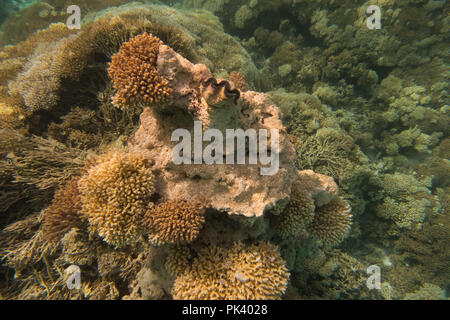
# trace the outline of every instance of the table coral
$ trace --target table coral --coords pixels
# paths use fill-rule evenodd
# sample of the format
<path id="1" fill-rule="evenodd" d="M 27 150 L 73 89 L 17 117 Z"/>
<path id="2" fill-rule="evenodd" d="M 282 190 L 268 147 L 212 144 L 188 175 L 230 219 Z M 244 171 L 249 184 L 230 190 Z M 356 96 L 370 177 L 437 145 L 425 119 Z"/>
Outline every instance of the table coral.
<path id="1" fill-rule="evenodd" d="M 104 155 L 95 160 L 95 162 L 79 180 L 78 185 L 81 195 L 83 217 L 89 222 L 89 227 L 91 231 L 100 235 L 106 242 L 119 246 L 129 242 L 133 242 L 139 234 L 138 229 L 142 216 L 151 204 L 150 198 L 154 191 L 154 176 L 142 156 L 117 152 L 113 152 Z"/>
<path id="2" fill-rule="evenodd" d="M 276 246 L 264 242 L 246 247 L 241 243 L 237 243 L 230 248 L 223 248 L 214 246 L 203 248 L 193 260 L 190 268 L 176 278 L 172 293 L 175 299 L 255 299 L 259 300 L 266 299 L 280 299 L 286 289 L 289 276 L 284 260 L 280 256 Z"/>

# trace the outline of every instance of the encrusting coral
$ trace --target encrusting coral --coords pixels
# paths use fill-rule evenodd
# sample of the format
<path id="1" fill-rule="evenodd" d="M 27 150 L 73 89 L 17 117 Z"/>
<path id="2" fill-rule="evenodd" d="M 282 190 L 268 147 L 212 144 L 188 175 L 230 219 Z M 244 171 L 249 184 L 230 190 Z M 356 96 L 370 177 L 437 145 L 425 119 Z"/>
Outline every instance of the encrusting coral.
<path id="1" fill-rule="evenodd" d="M 174 200 L 170 200 L 161 203 L 146 212 L 142 222 L 149 233 L 149 238 L 152 243 L 164 243 L 179 244 L 191 242 L 197 238 L 205 222 L 205 213 L 206 205 L 198 201 Z"/>
<path id="2" fill-rule="evenodd" d="M 81 195 L 83 217 L 89 221 L 89 230 L 100 235 L 108 244 L 121 245 L 134 241 L 138 235 L 139 224 L 145 212 L 152 204 L 150 198 L 154 192 L 154 176 L 146 161 L 140 155 L 117 152 L 111 152 L 94 160 L 95 164 L 88 168 L 86 174 L 81 177 L 78 183 L 78 187 Z"/>
<path id="3" fill-rule="evenodd" d="M 149 105 L 160 102 L 165 99 L 170 95 L 171 90 L 168 86 L 168 80 L 161 77 L 156 67 L 159 50 L 162 41 L 158 38 L 150 34 L 145 33 L 131 39 L 123 44 L 117 54 L 113 55 L 108 71 L 110 77 L 117 92 L 113 98 L 113 103 L 118 106 L 124 106 L 132 104 L 140 104 Z"/>
<path id="4" fill-rule="evenodd" d="M 237 299 L 280 299 L 287 287 L 289 274 L 284 261 L 280 256 L 276 246 L 269 243 L 262 242 L 256 245 L 245 246 L 241 243 L 236 243 L 230 248 L 223 248 L 216 246 L 212 246 L 201 249 L 193 260 L 189 268 L 176 278 L 172 292 L 174 299 Z"/>

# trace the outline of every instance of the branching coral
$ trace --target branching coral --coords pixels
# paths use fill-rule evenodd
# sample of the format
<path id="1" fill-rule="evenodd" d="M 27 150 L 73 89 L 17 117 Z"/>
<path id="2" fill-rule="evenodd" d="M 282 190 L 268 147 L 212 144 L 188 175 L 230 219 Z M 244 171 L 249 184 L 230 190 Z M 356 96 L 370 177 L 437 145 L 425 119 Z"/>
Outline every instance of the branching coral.
<path id="1" fill-rule="evenodd" d="M 52 204 L 43 213 L 43 232 L 44 236 L 47 240 L 54 241 L 60 240 L 71 228 L 81 228 L 83 224 L 78 214 L 82 207 L 80 196 L 78 190 L 78 177 L 71 179 L 66 185 L 58 190 L 55 195 Z"/>
<path id="2" fill-rule="evenodd" d="M 83 205 L 82 212 L 84 216 L 89 222 L 90 231 L 97 233 L 107 242 L 115 245 L 119 245 L 131 242 L 139 235 L 138 229 L 142 216 L 151 204 L 150 198 L 154 191 L 154 176 L 147 163 L 142 157 L 136 154 L 128 154 L 117 152 L 113 152 L 102 156 L 95 160 L 95 164 L 88 168 L 87 173 L 79 179 L 78 185 Z"/>
<path id="3" fill-rule="evenodd" d="M 397 227 L 411 230 L 414 227 L 421 228 L 421 224 L 427 216 L 431 216 L 439 211 L 440 206 L 436 196 L 432 195 L 430 190 L 431 186 L 431 179 L 426 179 L 420 181 L 412 175 L 400 174 L 387 174 L 383 176 L 384 197 L 383 202 L 376 206 L 376 212 L 378 216 L 393 221 Z"/>
<path id="4" fill-rule="evenodd" d="M 2 172 L 11 172 L 15 183 L 23 183 L 36 185 L 41 189 L 50 189 L 56 187 L 69 179 L 80 170 L 83 164 L 83 160 L 85 153 L 79 150 L 70 148 L 53 140 L 49 140 L 38 136 L 27 137 L 15 130 L 5 129 L 0 129 L 0 138 L 3 143 L 0 149 L 3 158 L 2 163 L 6 169 Z"/>
<path id="5" fill-rule="evenodd" d="M 174 246 L 169 249 L 169 253 L 166 259 L 165 264 L 165 269 L 172 275 L 176 277 L 179 276 L 188 271 L 190 264 L 190 260 L 192 253 L 188 246 Z"/>
<path id="6" fill-rule="evenodd" d="M 0 138 L 1 142 L 0 151 L 1 158 L 0 163 L 0 211 L 5 212 L 9 210 L 11 214 L 4 214 L 0 216 L 1 223 L 28 214 L 38 211 L 49 204 L 56 189 L 78 173 L 83 164 L 84 153 L 78 150 L 69 148 L 55 141 L 35 136 L 25 136 L 16 130 L 8 129 L 0 129 Z"/>
<path id="7" fill-rule="evenodd" d="M 212 246 L 201 249 L 193 260 L 190 268 L 176 278 L 172 294 L 175 299 L 279 299 L 286 290 L 289 277 L 284 261 L 279 254 L 277 247 L 268 243 L 262 242 L 257 245 L 246 247 L 241 243 L 236 243 L 230 248 L 224 248 Z"/>
<path id="8" fill-rule="evenodd" d="M 366 285 L 367 272 L 366 271 L 366 266 L 357 259 L 337 249 L 333 249 L 326 253 L 328 259 L 323 265 L 318 268 L 317 273 L 323 280 L 316 281 L 315 278 L 312 282 L 322 287 L 325 292 L 325 296 L 330 299 L 363 299 L 369 297 L 370 293 Z"/>
<path id="9" fill-rule="evenodd" d="M 299 171 L 299 179 L 293 184 L 290 202 L 286 209 L 278 216 L 274 218 L 274 226 L 280 235 L 287 237 L 297 237 L 301 235 L 303 231 L 311 232 L 319 242 L 320 246 L 331 247 L 338 245 L 347 235 L 352 224 L 349 203 L 338 196 L 338 187 L 332 178 L 324 175 L 315 173 L 310 170 Z"/>
<path id="10" fill-rule="evenodd" d="M 148 211 L 145 215 L 143 222 L 150 234 L 150 240 L 154 243 L 168 243 L 177 244 L 191 242 L 197 238 L 205 222 L 205 205 L 197 201 L 175 200 L 169 200 L 158 205 Z"/>
<path id="11" fill-rule="evenodd" d="M 275 228 L 279 234 L 285 237 L 300 235 L 301 230 L 311 223 L 314 218 L 314 212 L 315 208 L 314 201 L 304 189 L 298 181 L 292 187 L 291 195 L 289 204 L 281 215 L 275 217 Z"/>
<path id="12" fill-rule="evenodd" d="M 337 197 L 325 205 L 317 208 L 315 213 L 314 220 L 311 226 L 313 235 L 318 238 L 323 245 L 327 247 L 331 247 L 340 243 L 347 235 L 350 229 L 352 222 L 350 213 L 351 209 L 348 203 L 340 197 Z"/>
<path id="13" fill-rule="evenodd" d="M 169 82 L 159 75 L 156 65 L 159 47 L 163 43 L 160 39 L 148 33 L 144 33 L 131 39 L 123 44 L 118 53 L 113 56 L 108 71 L 117 92 L 113 99 L 114 103 L 118 106 L 123 106 L 136 103 L 148 104 L 157 103 L 169 97 L 171 90 L 168 86 Z"/>

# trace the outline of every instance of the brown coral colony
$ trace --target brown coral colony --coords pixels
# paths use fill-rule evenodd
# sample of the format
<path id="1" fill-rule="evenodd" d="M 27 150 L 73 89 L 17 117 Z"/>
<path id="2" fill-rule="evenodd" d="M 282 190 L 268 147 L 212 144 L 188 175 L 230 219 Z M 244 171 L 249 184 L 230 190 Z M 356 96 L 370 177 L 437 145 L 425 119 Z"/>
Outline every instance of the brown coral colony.
<path id="1" fill-rule="evenodd" d="M 196 239 L 203 226 L 205 219 L 205 206 L 203 203 L 196 201 L 174 200 L 169 200 L 158 205 L 154 208 L 150 209 L 145 215 L 143 223 L 150 232 L 150 237 L 159 242 L 177 243 L 177 244 L 190 242 Z"/>
<path id="2" fill-rule="evenodd" d="M 131 39 L 123 44 L 118 52 L 112 58 L 108 71 L 110 77 L 117 92 L 113 99 L 113 103 L 117 106 L 121 107 L 132 104 L 137 103 L 146 105 L 160 102 L 170 96 L 171 90 L 168 80 L 161 77 L 157 69 L 157 59 L 160 45 L 163 44 L 161 40 L 151 34 L 145 33 Z"/>

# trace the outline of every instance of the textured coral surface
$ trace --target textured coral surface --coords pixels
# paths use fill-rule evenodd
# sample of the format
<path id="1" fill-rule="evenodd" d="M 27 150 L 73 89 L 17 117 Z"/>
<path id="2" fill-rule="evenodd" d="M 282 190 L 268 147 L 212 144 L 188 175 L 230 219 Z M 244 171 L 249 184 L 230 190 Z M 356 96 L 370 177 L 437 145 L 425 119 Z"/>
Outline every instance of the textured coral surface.
<path id="1" fill-rule="evenodd" d="M 275 246 L 265 243 L 260 243 L 247 248 L 239 243 L 230 248 L 210 247 L 202 249 L 189 267 L 177 277 L 174 284 L 173 293 L 175 299 L 199 299 L 203 300 L 220 299 L 242 300 L 253 299 L 261 300 L 272 299 L 279 299 L 286 289 L 289 276 L 283 260 L 280 256 Z"/>
<path id="2" fill-rule="evenodd" d="M 118 106 L 140 103 L 150 105 L 161 101 L 169 96 L 171 90 L 168 86 L 168 80 L 161 77 L 156 68 L 156 63 L 159 52 L 159 48 L 162 43 L 158 38 L 150 34 L 145 33 L 131 39 L 123 44 L 117 54 L 113 55 L 108 71 L 110 77 L 117 92 L 113 98 L 113 103 Z"/>

